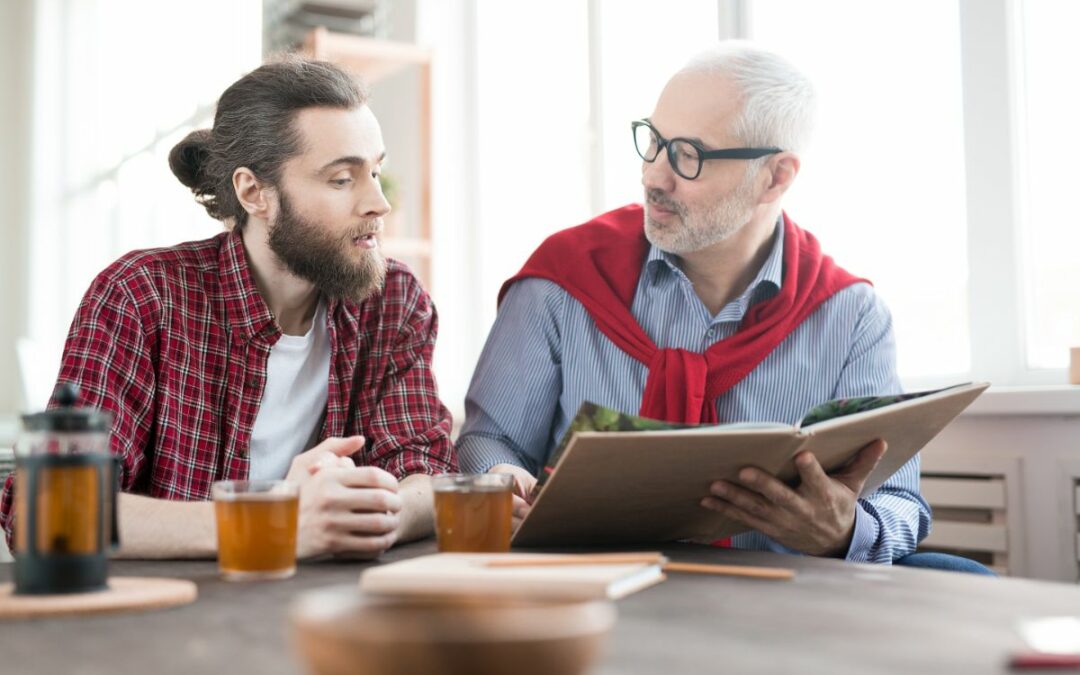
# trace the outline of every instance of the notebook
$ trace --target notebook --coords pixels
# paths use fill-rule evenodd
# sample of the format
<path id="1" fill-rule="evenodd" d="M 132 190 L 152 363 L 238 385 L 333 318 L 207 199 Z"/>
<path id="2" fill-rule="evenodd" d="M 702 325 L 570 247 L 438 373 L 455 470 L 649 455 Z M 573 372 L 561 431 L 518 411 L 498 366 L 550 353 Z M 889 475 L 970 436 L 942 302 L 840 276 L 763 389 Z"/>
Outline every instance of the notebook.
<path id="1" fill-rule="evenodd" d="M 605 564 L 505 567 L 488 567 L 487 562 L 494 560 L 511 560 L 523 558 L 566 557 L 553 554 L 519 554 L 442 553 L 396 562 L 365 570 L 360 579 L 360 590 L 371 594 L 428 596 L 435 595 L 508 595 L 566 599 L 617 599 L 665 580 L 660 564 Z"/>

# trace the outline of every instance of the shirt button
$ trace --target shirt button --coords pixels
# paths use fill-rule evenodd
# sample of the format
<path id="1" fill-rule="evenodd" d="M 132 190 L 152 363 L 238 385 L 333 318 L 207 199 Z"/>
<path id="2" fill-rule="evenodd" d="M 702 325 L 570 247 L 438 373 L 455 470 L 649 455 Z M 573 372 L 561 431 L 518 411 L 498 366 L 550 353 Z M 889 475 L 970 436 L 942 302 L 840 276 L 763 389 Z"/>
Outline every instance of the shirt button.
<path id="1" fill-rule="evenodd" d="M 258 387 L 258 380 L 254 378 L 247 379 L 246 385 L 248 389 L 254 389 Z"/>

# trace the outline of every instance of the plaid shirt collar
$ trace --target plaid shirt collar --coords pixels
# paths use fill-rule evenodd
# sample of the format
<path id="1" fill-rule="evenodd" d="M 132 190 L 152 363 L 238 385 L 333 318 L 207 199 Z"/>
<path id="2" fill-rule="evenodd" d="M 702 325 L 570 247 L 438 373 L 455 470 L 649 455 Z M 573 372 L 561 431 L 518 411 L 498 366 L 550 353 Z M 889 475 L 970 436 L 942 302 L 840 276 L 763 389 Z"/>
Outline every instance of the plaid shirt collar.
<path id="1" fill-rule="evenodd" d="M 234 340 L 238 343 L 246 343 L 259 334 L 276 342 L 275 334 L 280 332 L 274 317 L 254 282 L 239 228 L 235 228 L 227 234 L 219 255 L 219 272 L 225 301 L 224 305 Z"/>

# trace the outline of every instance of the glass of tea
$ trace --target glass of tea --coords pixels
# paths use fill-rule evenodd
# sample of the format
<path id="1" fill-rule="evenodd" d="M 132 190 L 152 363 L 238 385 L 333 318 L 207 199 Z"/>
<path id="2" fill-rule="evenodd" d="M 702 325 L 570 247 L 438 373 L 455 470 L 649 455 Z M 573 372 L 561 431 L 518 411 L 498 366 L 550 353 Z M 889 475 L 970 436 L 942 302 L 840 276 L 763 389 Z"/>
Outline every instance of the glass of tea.
<path id="1" fill-rule="evenodd" d="M 212 485 L 212 495 L 215 506 L 217 530 L 219 570 L 226 580 L 237 581 L 286 578 L 295 574 L 296 560 L 299 489 L 297 484 L 281 480 L 260 480 L 256 481 L 218 481 Z"/>
<path id="2" fill-rule="evenodd" d="M 510 474 L 487 473 L 474 475 L 458 474 L 437 475 L 432 478 L 438 550 L 442 552 L 507 552 L 510 547 L 512 520 L 512 490 L 513 478 Z"/>

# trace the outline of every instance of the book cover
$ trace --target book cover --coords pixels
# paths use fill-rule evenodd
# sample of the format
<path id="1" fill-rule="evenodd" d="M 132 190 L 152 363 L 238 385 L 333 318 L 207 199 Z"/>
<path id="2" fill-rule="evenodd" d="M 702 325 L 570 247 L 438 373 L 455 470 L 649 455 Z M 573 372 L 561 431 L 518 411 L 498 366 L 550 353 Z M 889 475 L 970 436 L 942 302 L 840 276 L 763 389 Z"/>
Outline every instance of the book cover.
<path id="1" fill-rule="evenodd" d="M 782 423 L 740 423 L 709 425 L 678 424 L 627 414 L 587 401 L 582 404 L 567 430 L 540 473 L 532 494 L 534 499 L 554 469 L 574 434 L 589 431 L 621 432 L 693 429 L 705 432 L 712 430 L 720 431 L 736 429 L 789 427 Z M 811 408 L 796 427 L 803 428 L 836 418 L 876 409 L 901 402 L 919 398 L 954 388 L 949 387 L 940 389 L 890 395 L 834 399 Z"/>
<path id="2" fill-rule="evenodd" d="M 811 409 L 798 425 L 758 423 L 702 426 L 676 425 L 622 414 L 593 404 L 584 405 L 545 468 L 532 495 L 532 508 L 512 537 L 515 546 L 554 546 L 608 544 L 649 544 L 676 540 L 713 541 L 745 531 L 745 526 L 699 506 L 713 480 L 734 478 L 741 468 L 753 465 L 793 486 L 799 478 L 793 459 L 802 450 L 813 453 L 827 473 L 841 469 L 861 449 L 878 438 L 887 441 L 888 451 L 866 481 L 861 497 L 874 491 L 910 459 L 986 389 L 987 383 L 972 383 L 927 392 L 831 401 Z"/>

